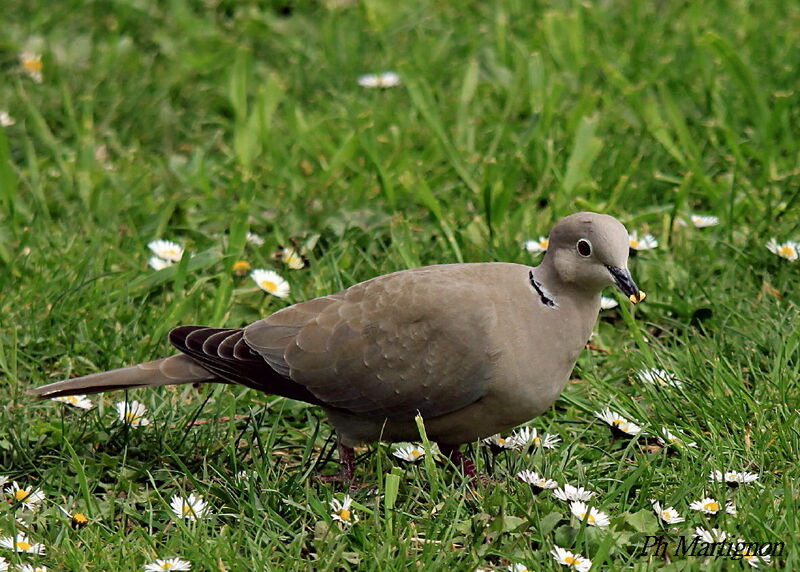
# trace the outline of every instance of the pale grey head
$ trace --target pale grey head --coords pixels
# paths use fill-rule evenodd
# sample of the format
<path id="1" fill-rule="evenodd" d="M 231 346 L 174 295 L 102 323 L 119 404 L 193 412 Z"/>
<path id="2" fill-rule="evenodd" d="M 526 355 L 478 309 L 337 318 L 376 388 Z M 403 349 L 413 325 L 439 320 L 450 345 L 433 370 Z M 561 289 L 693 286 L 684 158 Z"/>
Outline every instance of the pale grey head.
<path id="1" fill-rule="evenodd" d="M 620 222 L 611 216 L 589 212 L 579 212 L 561 219 L 553 228 L 549 236 L 549 244 L 543 263 L 552 266 L 559 280 L 591 295 L 595 295 L 606 286 L 616 285 L 627 297 L 634 296 L 636 301 L 640 299 L 639 291 L 627 268 L 629 249 L 629 239 L 627 230 Z"/>

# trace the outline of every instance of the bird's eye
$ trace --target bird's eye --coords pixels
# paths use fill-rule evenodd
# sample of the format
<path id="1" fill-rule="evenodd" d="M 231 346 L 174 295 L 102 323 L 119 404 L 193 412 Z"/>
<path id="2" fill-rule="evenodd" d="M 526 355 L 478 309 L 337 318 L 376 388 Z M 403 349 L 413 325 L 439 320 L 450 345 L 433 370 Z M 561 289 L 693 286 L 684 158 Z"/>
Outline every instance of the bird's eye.
<path id="1" fill-rule="evenodd" d="M 592 251 L 591 243 L 586 239 L 580 239 L 577 243 L 577 249 L 579 254 L 584 257 L 588 257 L 591 255 Z"/>

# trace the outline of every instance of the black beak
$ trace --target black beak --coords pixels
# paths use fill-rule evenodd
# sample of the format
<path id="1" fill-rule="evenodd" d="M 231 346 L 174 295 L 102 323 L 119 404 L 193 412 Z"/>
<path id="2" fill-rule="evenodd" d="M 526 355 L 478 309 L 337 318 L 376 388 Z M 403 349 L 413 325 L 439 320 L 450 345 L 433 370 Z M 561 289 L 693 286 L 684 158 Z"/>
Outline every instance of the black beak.
<path id="1" fill-rule="evenodd" d="M 613 278 L 616 286 L 634 303 L 640 302 L 643 298 L 643 297 L 628 270 L 610 266 L 606 266 Z"/>

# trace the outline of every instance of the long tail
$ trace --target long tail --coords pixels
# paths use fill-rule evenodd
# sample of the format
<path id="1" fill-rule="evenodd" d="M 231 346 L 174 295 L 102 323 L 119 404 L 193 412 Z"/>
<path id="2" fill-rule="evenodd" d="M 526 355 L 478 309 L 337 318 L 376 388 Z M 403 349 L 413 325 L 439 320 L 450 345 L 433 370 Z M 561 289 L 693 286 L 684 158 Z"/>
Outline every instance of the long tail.
<path id="1" fill-rule="evenodd" d="M 213 381 L 222 381 L 214 374 L 202 367 L 188 355 L 178 354 L 166 358 L 137 365 L 48 384 L 28 391 L 28 393 L 42 399 L 47 399 L 78 394 L 89 394 L 115 390 L 149 386 L 155 386 Z"/>

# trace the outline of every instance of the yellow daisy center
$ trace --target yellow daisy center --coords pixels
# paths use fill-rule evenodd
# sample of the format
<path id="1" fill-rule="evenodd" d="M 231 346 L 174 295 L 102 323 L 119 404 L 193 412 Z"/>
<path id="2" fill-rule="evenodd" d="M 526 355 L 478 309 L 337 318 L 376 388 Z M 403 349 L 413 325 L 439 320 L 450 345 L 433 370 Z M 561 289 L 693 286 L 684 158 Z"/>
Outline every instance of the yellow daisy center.
<path id="1" fill-rule="evenodd" d="M 74 396 L 68 396 L 66 399 L 67 403 L 75 405 L 78 401 L 78 399 L 77 397 L 73 395 Z"/>
<path id="2" fill-rule="evenodd" d="M 671 518 L 671 514 L 669 511 L 665 510 L 663 511 L 662 512 L 662 517 L 664 520 L 668 520 Z"/>
<path id="3" fill-rule="evenodd" d="M 532 443 L 536 445 L 542 444 L 541 443 L 541 438 L 537 436 L 532 439 Z"/>
<path id="4" fill-rule="evenodd" d="M 76 513 L 72 515 L 72 520 L 77 523 L 82 524 L 88 523 L 88 519 L 84 514 L 80 513 Z"/>
<path id="5" fill-rule="evenodd" d="M 549 245 L 549 240 L 546 239 L 539 242 L 539 246 L 542 248 L 547 249 Z"/>
<path id="6" fill-rule="evenodd" d="M 565 564 L 573 566 L 577 565 L 579 562 L 575 557 L 571 556 L 565 556 L 563 560 L 564 564 Z"/>
<path id="7" fill-rule="evenodd" d="M 590 513 L 589 512 L 585 512 L 580 515 L 580 519 L 585 521 L 589 524 L 594 524 L 596 520 L 594 516 Z"/>
<path id="8" fill-rule="evenodd" d="M 169 570 L 173 568 L 173 563 L 169 562 L 164 562 L 161 567 L 162 570 Z"/>
<path id="9" fill-rule="evenodd" d="M 125 421 L 130 424 L 132 424 L 137 421 L 137 416 L 134 412 L 130 412 L 130 411 L 125 413 Z"/>
<path id="10" fill-rule="evenodd" d="M 25 541 L 17 541 L 15 544 L 18 550 L 23 551 L 29 551 L 32 545 L 29 543 Z"/>
<path id="11" fill-rule="evenodd" d="M 232 270 L 237 273 L 243 273 L 248 271 L 251 267 L 248 262 L 243 260 L 235 261 L 232 266 Z"/>
<path id="12" fill-rule="evenodd" d="M 630 242 L 630 247 L 634 249 L 637 249 L 639 245 L 639 241 L 637 240 L 631 239 Z"/>
<path id="13" fill-rule="evenodd" d="M 182 514 L 185 516 L 190 515 L 195 513 L 193 509 L 190 505 L 186 504 L 185 503 L 182 507 Z"/>
<path id="14" fill-rule="evenodd" d="M 336 513 L 339 518 L 344 521 L 349 521 L 350 519 L 350 511 L 346 509 L 342 508 Z"/>
<path id="15" fill-rule="evenodd" d="M 500 445 L 504 445 L 506 443 L 506 439 L 504 438 L 499 438 L 498 437 L 497 442 Z"/>
<path id="16" fill-rule="evenodd" d="M 41 60 L 37 59 L 24 59 L 21 64 L 24 70 L 31 73 L 41 73 L 43 66 Z"/>
<path id="17" fill-rule="evenodd" d="M 30 492 L 23 489 L 19 489 L 14 492 L 14 496 L 16 500 L 21 502 L 22 501 L 26 499 L 30 494 Z"/>
<path id="18" fill-rule="evenodd" d="M 786 258 L 793 257 L 795 253 L 794 249 L 787 245 L 782 245 L 778 250 L 778 255 Z"/>
<path id="19" fill-rule="evenodd" d="M 711 501 L 703 505 L 704 509 L 712 511 L 718 511 L 720 507 L 719 503 L 715 501 Z"/>
<path id="20" fill-rule="evenodd" d="M 273 292 L 273 291 L 277 290 L 277 286 L 274 282 L 267 280 L 262 280 L 259 284 L 262 288 L 269 292 Z"/>
<path id="21" fill-rule="evenodd" d="M 420 457 L 422 453 L 418 450 L 417 449 L 413 449 L 410 453 L 410 455 L 414 458 Z"/>

